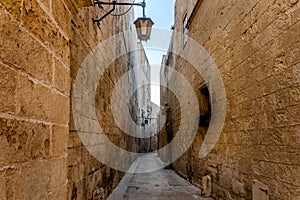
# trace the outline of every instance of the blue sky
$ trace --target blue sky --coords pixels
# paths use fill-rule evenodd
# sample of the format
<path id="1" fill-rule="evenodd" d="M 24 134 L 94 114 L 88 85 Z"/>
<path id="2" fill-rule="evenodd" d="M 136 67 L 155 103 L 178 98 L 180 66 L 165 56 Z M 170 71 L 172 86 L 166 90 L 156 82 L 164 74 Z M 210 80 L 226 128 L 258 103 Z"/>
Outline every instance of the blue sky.
<path id="1" fill-rule="evenodd" d="M 172 25 L 174 24 L 174 8 L 175 0 L 146 0 L 146 16 L 151 18 L 155 24 L 154 24 L 153 28 L 153 32 L 155 32 L 155 29 L 163 29 L 170 30 Z M 147 49 L 147 43 L 145 43 L 146 52 L 149 62 L 151 66 L 151 81 L 153 84 L 151 88 L 152 97 L 152 101 L 159 105 L 160 103 L 159 78 L 160 66 L 163 54 L 167 54 L 165 50 L 153 50 Z M 136 18 L 141 17 L 142 15 L 142 8 L 138 7 L 135 7 L 135 14 Z M 169 40 L 163 40 L 165 46 L 167 47 L 169 43 Z M 159 39 L 154 37 L 153 35 L 152 40 Z M 140 0 L 136 0 L 137 3 Z"/>

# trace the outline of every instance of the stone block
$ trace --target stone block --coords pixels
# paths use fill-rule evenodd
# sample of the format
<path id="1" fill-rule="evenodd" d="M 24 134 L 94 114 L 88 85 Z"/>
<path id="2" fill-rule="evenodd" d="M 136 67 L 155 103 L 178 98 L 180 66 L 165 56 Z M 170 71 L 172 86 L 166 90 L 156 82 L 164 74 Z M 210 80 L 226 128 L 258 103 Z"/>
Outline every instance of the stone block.
<path id="1" fill-rule="evenodd" d="M 295 106 L 291 106 L 287 108 L 287 112 L 290 114 L 288 114 L 289 116 L 289 122 L 287 122 L 291 125 L 299 125 L 300 123 L 299 112 L 300 114 L 300 106 L 298 105 L 293 105 Z"/>
<path id="2" fill-rule="evenodd" d="M 19 27 L 19 26 L 7 13 L 2 10 L 0 14 L 0 24 L 1 28 L 0 31 L 1 39 L 0 43 L 1 49 L 0 59 L 5 63 L 17 69 L 20 69 L 32 76 L 45 82 L 46 83 L 50 83 L 52 78 L 52 57 L 48 51 L 36 40 L 32 37 L 25 31 Z"/>
<path id="3" fill-rule="evenodd" d="M 289 49 L 289 53 L 287 54 L 286 55 L 286 64 L 287 62 L 288 66 L 291 66 L 298 63 L 300 60 L 299 56 L 300 54 L 300 49 L 298 48 L 299 44 L 299 42 L 297 42 Z"/>
<path id="4" fill-rule="evenodd" d="M 51 156 L 56 156 L 60 157 L 65 156 L 65 155 L 67 152 L 67 146 L 69 134 L 68 127 L 56 126 L 52 126 L 52 130 L 51 145 L 52 143 L 51 152 Z"/>
<path id="5" fill-rule="evenodd" d="M 247 193 L 245 189 L 244 184 L 236 180 L 233 180 L 232 182 L 232 186 L 233 192 L 239 196 L 241 196 L 246 197 L 247 195 Z"/>
<path id="6" fill-rule="evenodd" d="M 233 199 L 228 190 L 224 189 L 225 188 L 218 186 L 220 185 L 214 184 L 213 185 L 213 191 L 212 198 L 217 199 L 217 198 L 229 200 L 233 200 Z"/>
<path id="7" fill-rule="evenodd" d="M 230 190 L 232 187 L 232 182 L 230 178 L 226 176 L 220 175 L 219 178 L 219 184 L 223 186 L 221 187 L 223 187 L 228 190 Z"/>
<path id="8" fill-rule="evenodd" d="M 85 167 L 82 163 L 78 163 L 78 164 L 71 167 L 69 167 L 69 175 L 70 179 L 76 183 L 78 183 L 82 182 L 85 176 Z M 84 187 L 84 185 L 81 186 Z"/>
<path id="9" fill-rule="evenodd" d="M 70 74 L 70 70 L 67 68 L 62 64 L 58 61 L 56 59 L 55 66 L 54 84 L 54 85 L 56 88 L 65 94 L 69 96 L 70 94 L 70 87 L 71 83 Z"/>
<path id="10" fill-rule="evenodd" d="M 68 149 L 68 167 L 72 166 L 76 166 L 79 162 L 80 164 L 81 156 L 81 149 L 79 148 L 74 148 L 72 149 Z"/>
<path id="11" fill-rule="evenodd" d="M 253 148 L 252 153 L 253 158 L 258 161 L 269 161 L 269 157 L 267 149 L 268 148 L 264 145 L 257 145 L 253 147 L 251 148 Z"/>
<path id="12" fill-rule="evenodd" d="M 30 199 L 34 200 L 43 199 L 47 199 L 48 195 L 48 190 L 50 181 L 50 177 L 49 162 L 44 160 L 35 160 L 37 161 L 32 161 L 25 163 L 21 165 L 19 171 L 14 172 L 14 174 L 7 178 L 11 181 L 11 185 L 9 185 L 13 191 L 13 199 Z M 22 178 L 19 177 L 20 172 L 22 174 Z"/>
<path id="13" fill-rule="evenodd" d="M 280 53 L 284 50 L 282 49 L 287 49 L 293 46 L 294 44 L 294 40 L 289 39 L 291 38 L 295 38 L 299 37 L 300 22 L 297 22 L 288 28 L 288 31 L 285 32 L 278 37 L 272 45 L 271 49 L 270 50 L 273 55 L 281 54 Z"/>
<path id="14" fill-rule="evenodd" d="M 67 6 L 65 5 L 63 0 L 52 0 L 52 14 L 57 22 L 61 28 L 67 35 L 70 39 L 71 35 L 71 14 L 67 8 Z"/>
<path id="15" fill-rule="evenodd" d="M 275 168 L 275 178 L 280 181 L 292 184 L 295 186 L 300 186 L 300 175 L 299 173 L 300 167 L 295 165 L 285 165 L 281 164 L 279 165 L 275 165 L 274 170 Z"/>
<path id="16" fill-rule="evenodd" d="M 300 85 L 300 63 L 297 64 L 292 67 L 293 71 L 292 72 L 295 85 Z"/>
<path id="17" fill-rule="evenodd" d="M 16 120 L 2 119 L 0 121 L 1 128 L 0 137 L 0 142 L 2 149 L 2 153 L 0 156 L 0 162 L 2 166 L 8 165 L 9 164 L 18 163 L 30 160 L 34 160 L 48 157 L 50 149 L 50 142 L 49 140 L 50 130 L 49 126 L 41 124 L 25 122 Z"/>
<path id="18" fill-rule="evenodd" d="M 16 199 L 16 193 L 17 189 L 15 186 L 15 185 L 17 178 L 18 173 L 20 173 L 20 168 L 8 166 L 1 170 L 1 181 L 4 185 L 5 184 L 3 188 L 1 188 L 3 192 L 2 195 L 5 197 L 2 199 Z"/>
<path id="19" fill-rule="evenodd" d="M 5 173 L 5 169 L 1 169 L 3 170 L 0 170 L 0 199 L 7 199 L 6 196 L 6 183 L 4 175 Z"/>
<path id="20" fill-rule="evenodd" d="M 286 88 L 286 89 L 279 91 L 274 94 L 276 99 L 276 106 L 279 108 L 284 108 L 289 106 L 290 104 L 291 106 L 292 100 L 290 92 L 290 88 Z"/>
<path id="21" fill-rule="evenodd" d="M 67 185 L 63 185 L 61 186 L 56 190 L 54 192 L 50 193 L 48 199 L 51 200 L 61 200 L 70 199 L 72 198 L 67 198 L 68 190 Z"/>
<path id="22" fill-rule="evenodd" d="M 269 156 L 269 161 L 277 163 L 295 165 L 299 165 L 300 161 L 298 158 L 299 158 L 299 149 L 293 148 L 288 147 L 290 146 L 269 146 L 268 145 L 266 153 L 267 152 Z"/>
<path id="23" fill-rule="evenodd" d="M 72 14 L 76 14 L 80 8 L 86 7 L 93 6 L 93 1 L 87 0 L 89 1 L 85 0 L 64 0 L 64 1 L 68 7 L 69 9 L 70 11 L 71 9 Z"/>
<path id="24" fill-rule="evenodd" d="M 60 158 L 56 158 L 49 160 L 50 164 L 49 170 L 50 176 L 49 191 L 50 189 L 51 193 L 55 193 L 56 192 L 62 188 L 66 187 L 68 181 L 67 178 L 67 167 L 66 158 L 62 157 Z"/>
<path id="25" fill-rule="evenodd" d="M 287 110 L 283 109 L 280 109 L 276 111 L 276 117 L 275 115 L 276 121 L 275 120 L 276 127 L 282 127 L 286 126 L 289 122 L 290 121 L 290 117 Z"/>
<path id="26" fill-rule="evenodd" d="M 0 64 L 0 78 L 1 76 L 0 83 L 0 89 L 1 87 L 0 96 L 0 112 L 16 113 L 16 104 L 15 99 L 16 87 L 17 73 L 9 67 L 4 65 Z"/>
<path id="27" fill-rule="evenodd" d="M 69 133 L 68 145 L 68 149 L 76 148 L 80 148 L 78 147 L 83 146 L 81 139 L 79 137 L 77 132 L 71 131 Z"/>
<path id="28" fill-rule="evenodd" d="M 17 100 L 19 104 L 20 115 L 31 118 L 36 119 L 55 122 L 60 124 L 67 125 L 69 120 L 69 98 L 63 96 L 52 91 L 51 89 L 35 83 L 29 80 L 24 77 L 20 77 L 18 81 L 17 94 Z"/>
<path id="29" fill-rule="evenodd" d="M 1 1 L 0 7 L 3 7 L 3 5 L 5 9 L 9 12 L 19 21 L 21 21 L 22 7 L 22 0 L 8 1 L 10 0 L 3 0 L 5 1 Z"/>
<path id="30" fill-rule="evenodd" d="M 58 30 L 50 19 L 46 12 L 45 13 L 36 0 L 24 0 L 23 13 L 22 17 L 24 25 L 24 27 L 32 33 L 42 42 L 54 52 L 55 52 L 57 56 L 61 58 L 64 63 L 68 66 L 69 64 L 69 43 L 68 39 L 64 37 L 62 33 Z"/>
<path id="31" fill-rule="evenodd" d="M 291 126 L 289 127 L 289 131 L 284 133 L 286 139 L 285 144 L 293 146 L 299 146 L 300 144 L 300 125 L 296 125 L 298 126 Z M 293 136 L 289 137 L 287 137 L 291 134 L 289 133 L 293 133 L 291 135 Z"/>

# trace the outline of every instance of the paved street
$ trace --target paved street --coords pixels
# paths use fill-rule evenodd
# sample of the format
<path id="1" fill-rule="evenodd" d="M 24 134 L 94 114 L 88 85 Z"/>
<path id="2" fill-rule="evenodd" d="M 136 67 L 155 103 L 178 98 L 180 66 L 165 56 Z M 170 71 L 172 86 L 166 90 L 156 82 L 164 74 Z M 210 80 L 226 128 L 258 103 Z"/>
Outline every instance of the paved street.
<path id="1" fill-rule="evenodd" d="M 166 169 L 162 169 L 156 172 L 144 173 L 134 173 L 136 174 L 127 173 L 126 175 L 118 186 L 114 191 L 108 200 L 116 200 L 120 199 L 131 200 L 192 200 L 198 199 L 202 200 L 206 199 L 201 197 L 201 190 L 192 185 L 188 182 L 182 178 L 177 175 L 174 171 Z M 162 165 L 162 163 L 159 159 L 156 154 L 149 154 L 143 156 L 139 158 L 135 164 L 135 171 L 144 170 L 151 166 L 156 165 Z"/>

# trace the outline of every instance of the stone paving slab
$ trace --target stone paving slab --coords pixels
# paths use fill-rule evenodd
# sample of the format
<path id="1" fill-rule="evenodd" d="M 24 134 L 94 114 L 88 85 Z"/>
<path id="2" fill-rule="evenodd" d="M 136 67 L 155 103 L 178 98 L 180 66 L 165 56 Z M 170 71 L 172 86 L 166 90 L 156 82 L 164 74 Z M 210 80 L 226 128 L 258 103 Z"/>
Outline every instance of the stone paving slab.
<path id="1" fill-rule="evenodd" d="M 194 186 L 184 179 L 177 175 L 174 171 L 167 169 L 162 169 L 154 172 L 144 173 L 127 173 L 121 182 L 108 199 L 111 200 L 118 200 L 122 199 L 127 200 L 198 200 L 213 200 L 210 198 L 205 198 L 201 197 L 201 190 Z M 161 165 L 163 164 L 160 160 L 156 154 L 146 154 L 146 155 L 139 157 L 133 165 L 133 171 L 145 170 L 151 166 L 156 165 Z"/>

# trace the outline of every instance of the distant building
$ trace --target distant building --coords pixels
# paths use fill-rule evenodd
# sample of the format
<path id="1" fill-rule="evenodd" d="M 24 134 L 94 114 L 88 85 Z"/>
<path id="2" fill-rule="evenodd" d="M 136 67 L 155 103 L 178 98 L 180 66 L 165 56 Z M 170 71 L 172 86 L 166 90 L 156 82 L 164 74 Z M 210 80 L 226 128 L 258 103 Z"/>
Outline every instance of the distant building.
<path id="1" fill-rule="evenodd" d="M 137 52 L 135 52 L 137 62 L 137 66 L 134 68 L 135 78 L 137 83 L 137 87 L 135 91 L 136 95 L 137 104 L 138 112 L 138 119 L 137 124 L 138 122 L 139 128 L 138 133 L 140 138 L 136 138 L 137 143 L 136 150 L 138 152 L 143 152 L 145 153 L 149 151 L 150 145 L 150 127 L 147 118 L 149 118 L 151 113 L 151 70 L 150 65 L 145 52 L 143 45 L 139 41 L 137 48 Z"/>
<path id="2" fill-rule="evenodd" d="M 158 143 L 157 137 L 158 131 L 159 133 L 158 126 L 158 121 L 160 110 L 160 106 L 159 106 L 153 102 L 151 102 L 151 112 L 149 120 L 149 125 L 151 137 L 150 145 L 149 149 L 152 153 L 153 152 L 157 150 L 157 141 Z"/>

